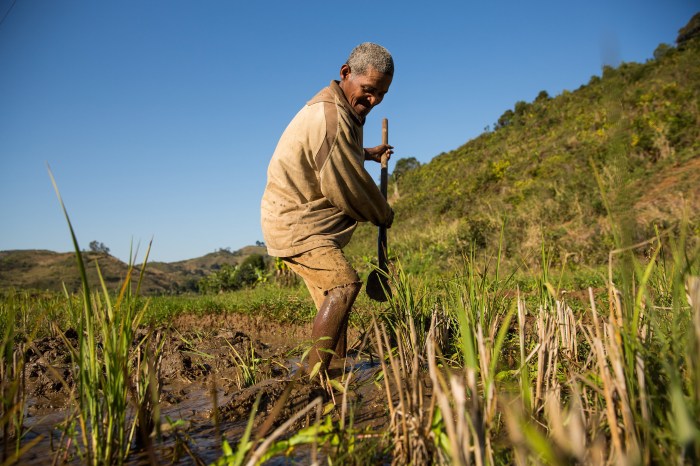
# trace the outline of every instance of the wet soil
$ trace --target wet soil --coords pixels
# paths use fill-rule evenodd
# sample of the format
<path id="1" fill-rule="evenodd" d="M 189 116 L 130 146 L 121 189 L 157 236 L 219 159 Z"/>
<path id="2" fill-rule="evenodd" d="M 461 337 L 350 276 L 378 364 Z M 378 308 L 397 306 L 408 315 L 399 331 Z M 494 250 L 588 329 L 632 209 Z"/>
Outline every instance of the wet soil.
<path id="1" fill-rule="evenodd" d="M 268 433 L 319 397 L 336 420 L 341 410 L 341 394 L 330 388 L 297 376 L 302 352 L 308 345 L 309 326 L 276 323 L 259 317 L 232 314 L 223 316 L 183 316 L 156 332 L 163 344 L 160 374 L 161 387 L 159 404 L 162 429 L 160 439 L 151 439 L 152 447 L 139 449 L 137 443 L 129 459 L 129 464 L 209 464 L 221 456 L 221 438 L 226 439 L 234 448 L 243 434 L 257 399 L 259 404 L 253 423 L 254 434 L 265 426 Z M 33 341 L 26 351 L 26 371 L 25 434 L 22 445 L 41 437 L 20 459 L 20 464 L 46 464 L 54 461 L 81 464 L 74 447 L 65 452 L 66 439 L 64 426 L 74 410 L 75 384 L 68 345 L 77 346 L 77 332 L 68 329 L 64 334 Z M 346 359 L 334 360 L 328 375 L 344 384 L 350 378 L 345 398 L 356 429 L 380 433 L 388 423 L 386 401 L 381 384 L 374 383 L 381 366 L 351 331 L 349 341 L 352 346 Z M 278 464 L 308 463 L 308 449 L 297 449 L 291 457 L 272 461 Z M 309 424 L 310 416 L 297 420 L 286 436 Z M 250 381 L 240 366 L 241 357 L 253 369 Z"/>

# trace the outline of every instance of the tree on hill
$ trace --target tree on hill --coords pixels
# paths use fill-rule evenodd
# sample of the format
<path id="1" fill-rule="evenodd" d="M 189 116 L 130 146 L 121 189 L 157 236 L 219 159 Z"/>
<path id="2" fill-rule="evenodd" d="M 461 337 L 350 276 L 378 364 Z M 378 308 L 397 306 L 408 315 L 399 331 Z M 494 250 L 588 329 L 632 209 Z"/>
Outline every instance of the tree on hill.
<path id="1" fill-rule="evenodd" d="M 495 130 L 506 127 L 510 124 L 514 117 L 514 113 L 511 109 L 507 109 L 499 118 L 493 126 Z"/>
<path id="2" fill-rule="evenodd" d="M 94 240 L 89 243 L 89 248 L 91 252 L 95 252 L 100 253 L 109 254 L 110 250 L 104 243 Z"/>
<path id="3" fill-rule="evenodd" d="M 681 47 L 691 40 L 695 38 L 700 37 L 700 13 L 696 13 L 691 19 L 687 25 L 680 30 L 676 40 L 677 45 Z"/>
<path id="4" fill-rule="evenodd" d="M 398 181 L 402 177 L 408 172 L 417 168 L 421 165 L 419 161 L 414 157 L 400 158 L 396 163 L 394 169 L 392 173 L 392 178 L 394 182 Z"/>
<path id="5" fill-rule="evenodd" d="M 399 192 L 398 181 L 402 178 L 408 173 L 420 167 L 420 162 L 414 157 L 409 157 L 407 158 L 402 158 L 397 161 L 394 167 L 394 169 L 391 175 L 391 179 L 393 183 L 394 195 L 397 199 L 399 196 Z"/>

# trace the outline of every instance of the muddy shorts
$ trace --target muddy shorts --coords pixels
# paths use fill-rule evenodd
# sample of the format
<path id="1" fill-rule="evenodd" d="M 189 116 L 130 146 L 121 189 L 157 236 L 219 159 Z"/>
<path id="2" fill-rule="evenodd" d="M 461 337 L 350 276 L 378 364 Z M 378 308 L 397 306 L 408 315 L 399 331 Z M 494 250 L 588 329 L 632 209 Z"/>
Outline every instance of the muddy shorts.
<path id="1" fill-rule="evenodd" d="M 323 246 L 295 256 L 282 258 L 292 271 L 302 277 L 318 310 L 323 302 L 328 291 L 334 288 L 351 284 L 360 284 L 361 281 L 357 273 L 349 263 L 339 247 Z"/>

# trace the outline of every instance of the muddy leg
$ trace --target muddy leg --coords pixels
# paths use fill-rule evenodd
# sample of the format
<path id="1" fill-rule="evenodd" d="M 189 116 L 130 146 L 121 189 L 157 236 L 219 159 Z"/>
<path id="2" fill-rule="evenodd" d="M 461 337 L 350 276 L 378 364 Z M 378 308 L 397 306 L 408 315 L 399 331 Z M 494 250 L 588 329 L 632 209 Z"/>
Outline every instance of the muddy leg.
<path id="1" fill-rule="evenodd" d="M 329 291 L 314 321 L 312 333 L 312 338 L 314 345 L 309 355 L 309 371 L 313 369 L 320 360 L 322 371 L 327 370 L 332 356 L 331 350 L 336 349 L 339 343 L 344 323 L 347 323 L 347 318 L 354 302 L 361 288 L 361 284 L 349 284 Z"/>
<path id="2" fill-rule="evenodd" d="M 335 348 L 335 356 L 338 358 L 345 358 L 347 354 L 347 332 L 349 317 L 350 312 L 348 312 L 341 326 L 338 339 L 337 344 Z"/>

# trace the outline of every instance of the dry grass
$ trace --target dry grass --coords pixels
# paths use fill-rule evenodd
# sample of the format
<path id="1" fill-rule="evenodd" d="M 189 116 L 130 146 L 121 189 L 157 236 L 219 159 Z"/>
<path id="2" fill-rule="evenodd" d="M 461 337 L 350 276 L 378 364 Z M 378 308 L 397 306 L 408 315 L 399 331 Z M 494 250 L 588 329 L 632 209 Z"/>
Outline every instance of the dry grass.
<path id="1" fill-rule="evenodd" d="M 499 282 L 469 270 L 460 284 L 416 301 L 407 279 L 398 275 L 394 281 L 393 310 L 396 324 L 386 328 L 375 324 L 375 340 L 383 365 L 395 464 L 597 464 L 624 465 L 672 463 L 694 465 L 700 456 L 700 278 L 690 274 L 695 268 L 694 256 L 674 254 L 670 265 L 657 255 L 644 263 L 632 260 L 633 270 L 619 285 L 610 280 L 605 294 L 596 296 L 590 288 L 588 308 L 575 312 L 553 289 L 545 273 L 541 302 L 531 310 L 519 293 L 511 300 L 499 300 Z M 429 332 L 423 333 L 426 313 L 432 314 Z M 646 244 L 613 252 L 620 255 Z M 447 345 L 442 335 L 447 334 L 453 334 Z M 444 350 L 457 352 L 447 358 Z M 520 355 L 513 364 L 513 354 Z"/>

